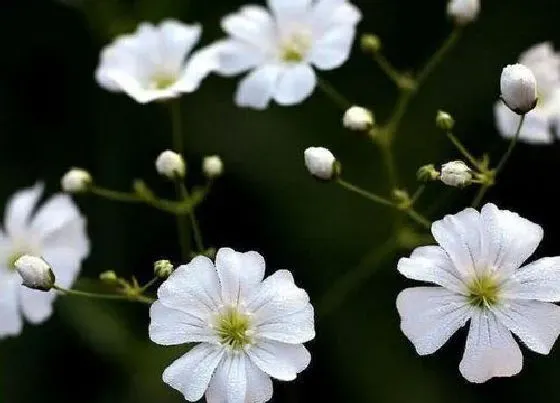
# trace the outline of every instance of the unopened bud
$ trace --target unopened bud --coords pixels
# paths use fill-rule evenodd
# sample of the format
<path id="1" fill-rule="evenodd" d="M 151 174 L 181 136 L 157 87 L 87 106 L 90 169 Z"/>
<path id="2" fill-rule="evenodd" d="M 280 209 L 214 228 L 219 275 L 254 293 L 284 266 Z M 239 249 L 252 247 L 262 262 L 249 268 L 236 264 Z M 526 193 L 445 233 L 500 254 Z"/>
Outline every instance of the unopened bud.
<path id="1" fill-rule="evenodd" d="M 363 34 L 361 38 L 361 47 L 364 52 L 372 53 L 376 53 L 380 51 L 382 46 L 380 38 L 376 35 L 372 34 Z"/>
<path id="2" fill-rule="evenodd" d="M 453 19 L 456 24 L 461 25 L 465 25 L 470 23 L 474 21 L 478 16 L 480 12 L 480 0 L 450 0 L 447 7 L 447 14 Z"/>
<path id="3" fill-rule="evenodd" d="M 433 164 L 429 164 L 423 166 L 418 169 L 417 174 L 417 179 L 422 182 L 427 182 L 435 180 L 439 178 L 440 173 L 436 170 L 434 165 Z"/>
<path id="4" fill-rule="evenodd" d="M 168 150 L 161 153 L 157 158 L 155 164 L 157 172 L 162 175 L 172 179 L 177 178 L 181 178 L 185 176 L 186 169 L 185 164 L 183 157 L 179 154 L 169 150 Z"/>
<path id="5" fill-rule="evenodd" d="M 55 283 L 55 276 L 50 265 L 43 259 L 39 257 L 27 255 L 23 255 L 15 261 L 14 265 L 18 273 L 23 279 L 23 285 L 29 288 L 46 292 L 52 289 Z"/>
<path id="6" fill-rule="evenodd" d="M 219 155 L 213 155 L 211 156 L 206 156 L 203 160 L 202 169 L 205 176 L 209 178 L 215 178 L 221 176 L 223 172 L 223 163 Z"/>
<path id="7" fill-rule="evenodd" d="M 343 119 L 343 126 L 351 130 L 362 131 L 370 130 L 374 123 L 373 113 L 369 110 L 365 108 L 357 106 L 353 106 L 344 113 Z"/>
<path id="8" fill-rule="evenodd" d="M 172 264 L 169 260 L 159 260 L 154 263 L 154 272 L 157 277 L 162 278 L 166 278 L 170 276 L 174 269 L 174 268 Z"/>
<path id="9" fill-rule="evenodd" d="M 90 174 L 86 170 L 79 168 L 71 168 L 61 179 L 61 186 L 63 191 L 69 193 L 79 193 L 87 191 L 89 187 L 92 183 L 92 178 Z"/>
<path id="10" fill-rule="evenodd" d="M 447 112 L 440 110 L 437 112 L 436 119 L 436 126 L 440 129 L 444 130 L 445 131 L 450 131 L 454 128 L 455 122 L 452 116 Z"/>
<path id="11" fill-rule="evenodd" d="M 471 168 L 466 165 L 463 161 L 453 161 L 442 165 L 440 178 L 443 183 L 449 186 L 459 187 L 463 187 L 471 183 L 472 177 L 472 172 Z"/>
<path id="12" fill-rule="evenodd" d="M 500 83 L 501 97 L 504 103 L 513 111 L 519 115 L 524 115 L 536 107 L 537 103 L 537 81 L 532 71 L 527 67 L 521 64 L 507 65 L 502 71 Z"/>
<path id="13" fill-rule="evenodd" d="M 340 171 L 340 165 L 332 153 L 327 148 L 321 147 L 308 147 L 304 153 L 304 158 L 305 164 L 309 172 L 314 176 L 319 179 L 327 181 L 338 175 Z"/>
<path id="14" fill-rule="evenodd" d="M 99 279 L 103 282 L 109 285 L 113 285 L 117 283 L 118 281 L 118 277 L 114 270 L 109 270 L 104 272 L 99 275 Z"/>

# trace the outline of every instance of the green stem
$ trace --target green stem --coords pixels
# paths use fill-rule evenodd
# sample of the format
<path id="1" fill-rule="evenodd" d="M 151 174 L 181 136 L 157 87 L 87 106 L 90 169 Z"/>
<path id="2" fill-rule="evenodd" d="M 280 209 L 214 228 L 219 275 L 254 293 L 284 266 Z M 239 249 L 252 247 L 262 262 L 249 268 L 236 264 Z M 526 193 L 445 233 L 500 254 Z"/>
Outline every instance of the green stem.
<path id="1" fill-rule="evenodd" d="M 410 208 L 406 210 L 406 214 L 413 220 L 427 229 L 430 229 L 432 224 L 429 220 L 419 213 L 412 208 Z"/>
<path id="2" fill-rule="evenodd" d="M 392 191 L 398 188 L 398 177 L 397 168 L 394 157 L 391 144 L 387 138 L 388 141 L 380 143 L 380 147 L 384 164 L 387 172 L 387 176 L 389 181 L 390 189 Z"/>
<path id="3" fill-rule="evenodd" d="M 157 276 L 148 281 L 144 286 L 143 285 L 140 289 L 141 293 L 143 293 L 148 289 L 155 284 L 156 284 L 159 279 Z"/>
<path id="4" fill-rule="evenodd" d="M 172 130 L 173 142 L 173 150 L 179 154 L 184 155 L 184 146 L 182 125 L 180 101 L 178 99 L 170 101 L 171 117 Z"/>
<path id="5" fill-rule="evenodd" d="M 473 200 L 471 204 L 471 207 L 476 209 L 481 203 L 485 195 L 489 189 L 491 185 L 485 184 L 480 187 L 480 188 Z"/>
<path id="6" fill-rule="evenodd" d="M 350 191 L 358 194 L 365 198 L 380 204 L 388 206 L 395 207 L 393 202 L 383 197 L 373 193 L 367 191 L 349 183 L 341 179 L 337 179 L 336 183 L 346 189 Z"/>
<path id="7" fill-rule="evenodd" d="M 114 201 L 130 203 L 141 203 L 144 201 L 137 194 L 131 193 L 110 190 L 96 186 L 92 186 L 88 189 L 92 194 Z"/>
<path id="8" fill-rule="evenodd" d="M 398 72 L 381 52 L 375 52 L 373 56 L 375 61 L 376 61 L 382 71 L 400 88 L 402 84 L 403 77 L 400 72 Z"/>
<path id="9" fill-rule="evenodd" d="M 66 289 L 55 285 L 53 288 L 58 291 L 67 296 L 71 296 L 89 298 L 95 299 L 116 300 L 132 302 L 136 302 L 148 304 L 152 304 L 156 300 L 153 298 L 141 295 L 130 295 L 108 294 L 103 294 L 87 292 L 73 289 Z"/>
<path id="10" fill-rule="evenodd" d="M 510 143 L 508 148 L 506 152 L 502 157 L 497 167 L 494 172 L 495 178 L 503 169 L 511 155 L 518 141 L 522 127 L 526 117 L 526 114 L 521 116 L 521 117 L 515 134 Z"/>
<path id="11" fill-rule="evenodd" d="M 433 55 L 428 61 L 420 72 L 417 76 L 417 88 L 421 86 L 429 76 L 435 69 L 444 58 L 447 53 L 452 49 L 457 42 L 461 35 L 462 31 L 462 27 L 456 27 L 450 35 L 442 45 Z"/>
<path id="12" fill-rule="evenodd" d="M 480 165 L 479 163 L 469 152 L 462 144 L 459 139 L 454 136 L 452 132 L 446 132 L 447 136 L 452 143 L 463 156 L 476 168 L 480 170 Z"/>
<path id="13" fill-rule="evenodd" d="M 333 86 L 327 81 L 317 77 L 317 85 L 323 92 L 325 94 L 338 106 L 345 111 L 350 108 L 353 104 Z"/>

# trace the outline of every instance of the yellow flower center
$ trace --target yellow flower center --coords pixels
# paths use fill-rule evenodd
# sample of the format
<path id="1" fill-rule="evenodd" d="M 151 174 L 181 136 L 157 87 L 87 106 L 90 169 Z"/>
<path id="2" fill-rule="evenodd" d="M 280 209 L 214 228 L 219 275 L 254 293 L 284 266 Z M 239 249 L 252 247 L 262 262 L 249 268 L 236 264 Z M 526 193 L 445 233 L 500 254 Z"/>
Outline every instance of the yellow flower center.
<path id="1" fill-rule="evenodd" d="M 297 63 L 303 61 L 306 55 L 311 48 L 312 42 L 311 34 L 305 30 L 298 30 L 290 35 L 286 40 L 282 41 L 280 49 L 280 57 L 284 62 L 291 63 Z"/>
<path id="2" fill-rule="evenodd" d="M 469 303 L 474 306 L 479 307 L 491 306 L 497 303 L 499 299 L 499 294 L 500 288 L 499 283 L 495 277 L 490 275 L 482 275 L 484 276 L 475 277 L 468 286 L 469 296 L 468 294 Z"/>
<path id="3" fill-rule="evenodd" d="M 171 74 L 170 74 L 160 73 L 162 74 L 157 74 L 151 79 L 150 86 L 152 89 L 161 90 L 167 89 L 175 84 L 177 80 L 176 77 Z"/>
<path id="4" fill-rule="evenodd" d="M 235 350 L 241 350 L 245 346 L 251 342 L 249 331 L 250 323 L 248 315 L 241 313 L 234 307 L 226 309 L 222 314 L 219 315 L 217 322 L 217 332 L 220 338 L 221 343 L 230 347 Z"/>

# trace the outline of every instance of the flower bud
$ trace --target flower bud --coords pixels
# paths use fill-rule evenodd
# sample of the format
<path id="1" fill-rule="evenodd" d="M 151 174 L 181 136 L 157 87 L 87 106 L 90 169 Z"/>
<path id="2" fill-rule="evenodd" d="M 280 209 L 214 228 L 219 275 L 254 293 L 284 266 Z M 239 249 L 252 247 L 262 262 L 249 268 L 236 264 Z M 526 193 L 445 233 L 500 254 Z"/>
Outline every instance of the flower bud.
<path id="1" fill-rule="evenodd" d="M 308 147 L 304 153 L 304 158 L 305 164 L 309 172 L 318 179 L 325 180 L 331 180 L 334 176 L 338 174 L 340 167 L 337 163 L 336 159 L 332 153 L 327 149 L 323 147 Z"/>
<path id="2" fill-rule="evenodd" d="M 179 154 L 169 150 L 168 150 L 161 153 L 157 158 L 155 164 L 157 172 L 162 175 L 172 179 L 177 178 L 181 178 L 185 176 L 186 169 L 185 164 L 183 157 Z"/>
<path id="3" fill-rule="evenodd" d="M 435 180 L 439 178 L 440 173 L 436 170 L 434 165 L 433 164 L 429 164 L 423 166 L 418 169 L 417 174 L 417 179 L 422 182 L 427 182 Z"/>
<path id="4" fill-rule="evenodd" d="M 174 269 L 174 268 L 172 264 L 169 260 L 159 260 L 154 263 L 154 272 L 157 277 L 162 278 L 166 278 L 170 276 Z"/>
<path id="5" fill-rule="evenodd" d="M 86 171 L 80 168 L 71 168 L 61 179 L 61 186 L 63 191 L 69 193 L 79 193 L 87 191 L 87 190 L 92 183 L 92 178 L 90 174 Z"/>
<path id="6" fill-rule="evenodd" d="M 452 116 L 448 113 L 444 111 L 440 110 L 437 112 L 436 119 L 436 126 L 440 129 L 444 130 L 445 131 L 450 131 L 453 129 L 455 122 Z"/>
<path id="7" fill-rule="evenodd" d="M 363 34 L 361 38 L 361 47 L 364 52 L 376 53 L 380 51 L 381 49 L 381 42 L 380 38 L 376 35 L 372 34 Z"/>
<path id="8" fill-rule="evenodd" d="M 519 115 L 524 115 L 536 107 L 537 103 L 537 82 L 535 77 L 531 70 L 522 64 L 509 65 L 503 69 L 500 82 L 501 93 L 501 97 L 504 103 L 513 111 Z"/>
<path id="9" fill-rule="evenodd" d="M 105 283 L 109 285 L 113 285 L 117 284 L 118 280 L 118 277 L 114 270 L 107 270 L 99 275 L 99 279 L 104 283 Z"/>
<path id="10" fill-rule="evenodd" d="M 454 20 L 456 24 L 460 25 L 464 25 L 468 24 L 472 22 L 477 18 L 480 11 L 480 0 L 450 0 L 447 7 L 447 14 Z"/>
<path id="11" fill-rule="evenodd" d="M 373 126 L 374 122 L 374 118 L 372 112 L 365 108 L 357 106 L 353 106 L 344 113 L 343 119 L 343 126 L 351 130 L 362 131 L 368 130 Z"/>
<path id="12" fill-rule="evenodd" d="M 42 258 L 28 255 L 24 255 L 15 261 L 14 265 L 17 271 L 23 280 L 23 285 L 29 288 L 46 292 L 52 289 L 55 283 L 55 276 L 49 264 L 44 260 Z"/>
<path id="13" fill-rule="evenodd" d="M 209 178 L 215 178 L 221 176 L 223 172 L 223 163 L 219 155 L 213 155 L 211 156 L 206 156 L 203 160 L 202 169 L 205 176 Z"/>
<path id="14" fill-rule="evenodd" d="M 472 177 L 472 172 L 470 168 L 462 161 L 458 160 L 459 161 L 453 161 L 442 165 L 440 178 L 443 183 L 449 186 L 460 187 L 466 186 L 471 183 Z"/>

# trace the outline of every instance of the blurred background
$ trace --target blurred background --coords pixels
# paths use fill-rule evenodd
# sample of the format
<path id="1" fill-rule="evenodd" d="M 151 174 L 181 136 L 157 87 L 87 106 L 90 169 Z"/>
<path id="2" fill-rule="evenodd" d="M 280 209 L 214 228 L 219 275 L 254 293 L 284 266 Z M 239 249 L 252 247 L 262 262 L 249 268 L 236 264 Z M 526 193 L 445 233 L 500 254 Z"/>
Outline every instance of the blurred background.
<path id="1" fill-rule="evenodd" d="M 365 139 L 341 128 L 341 111 L 320 92 L 297 108 L 272 107 L 263 112 L 237 109 L 232 100 L 238 80 L 212 77 L 205 81 L 199 91 L 181 98 L 191 184 L 202 183 L 200 165 L 203 155 L 220 153 L 227 169 L 198 213 L 206 244 L 259 251 L 267 258 L 268 274 L 283 267 L 293 271 L 297 283 L 307 289 L 318 310 L 316 340 L 309 344 L 313 357 L 312 364 L 294 383 L 275 383 L 274 402 L 304 402 L 320 398 L 328 402 L 486 403 L 496 401 L 554 401 L 560 399 L 560 347 L 544 358 L 525 350 L 525 366 L 520 376 L 472 386 L 458 372 L 466 331 L 459 332 L 443 349 L 432 356 L 420 358 L 400 330 L 394 299 L 400 290 L 412 284 L 396 272 L 396 260 L 408 250 L 399 250 L 383 259 L 369 253 L 390 235 L 391 213 L 337 187 L 312 181 L 304 168 L 302 154 L 306 146 L 327 145 L 343 164 L 345 179 L 383 194 L 388 187 L 378 148 Z M 203 45 L 221 36 L 219 18 L 243 5 L 245 0 L 4 0 L 0 13 L 0 35 L 3 55 L 0 70 L 0 206 L 15 191 L 42 179 L 50 193 L 59 191 L 59 178 L 70 165 L 89 169 L 99 184 L 126 191 L 134 178 L 143 178 L 160 194 L 172 196 L 172 189 L 154 173 L 153 162 L 160 151 L 171 146 L 169 118 L 161 104 L 139 105 L 127 97 L 100 90 L 93 77 L 100 49 L 119 33 L 133 31 L 140 20 L 158 22 L 167 17 L 204 24 Z M 27 326 L 21 336 L 0 341 L 0 401 L 4 403 L 68 402 L 97 403 L 177 403 L 184 399 L 160 380 L 163 369 L 186 349 L 158 346 L 148 341 L 148 308 L 144 306 L 66 298 L 56 301 L 56 314 L 44 326 Z M 560 47 L 559 4 L 550 0 L 483 1 L 480 20 L 468 28 L 456 48 L 438 68 L 412 104 L 395 144 L 402 185 L 414 190 L 416 169 L 425 163 L 442 163 L 459 156 L 433 124 L 437 109 L 450 111 L 457 118 L 456 134 L 477 156 L 488 151 L 495 162 L 507 146 L 494 127 L 492 107 L 498 96 L 500 70 L 531 45 L 548 39 Z M 178 259 L 174 218 L 140 205 L 122 205 L 86 196 L 76 199 L 88 219 L 93 248 L 82 275 L 94 279 L 102 270 L 113 269 L 125 276 L 136 274 L 143 282 L 152 277 L 152 261 L 162 258 Z M 445 17 L 446 0 L 354 0 L 365 16 L 358 31 L 380 34 L 386 55 L 400 69 L 418 69 L 452 29 Z M 560 255 L 560 219 L 555 176 L 560 146 L 519 146 L 489 199 L 543 225 L 546 238 L 535 256 Z M 338 70 L 321 75 L 351 99 L 372 108 L 380 122 L 388 115 L 396 97 L 395 87 L 356 45 L 350 62 Z M 470 202 L 474 189 L 450 190 L 434 182 L 420 202 L 419 209 L 434 219 L 457 211 Z M 323 299 L 350 272 L 356 285 L 344 300 Z"/>

